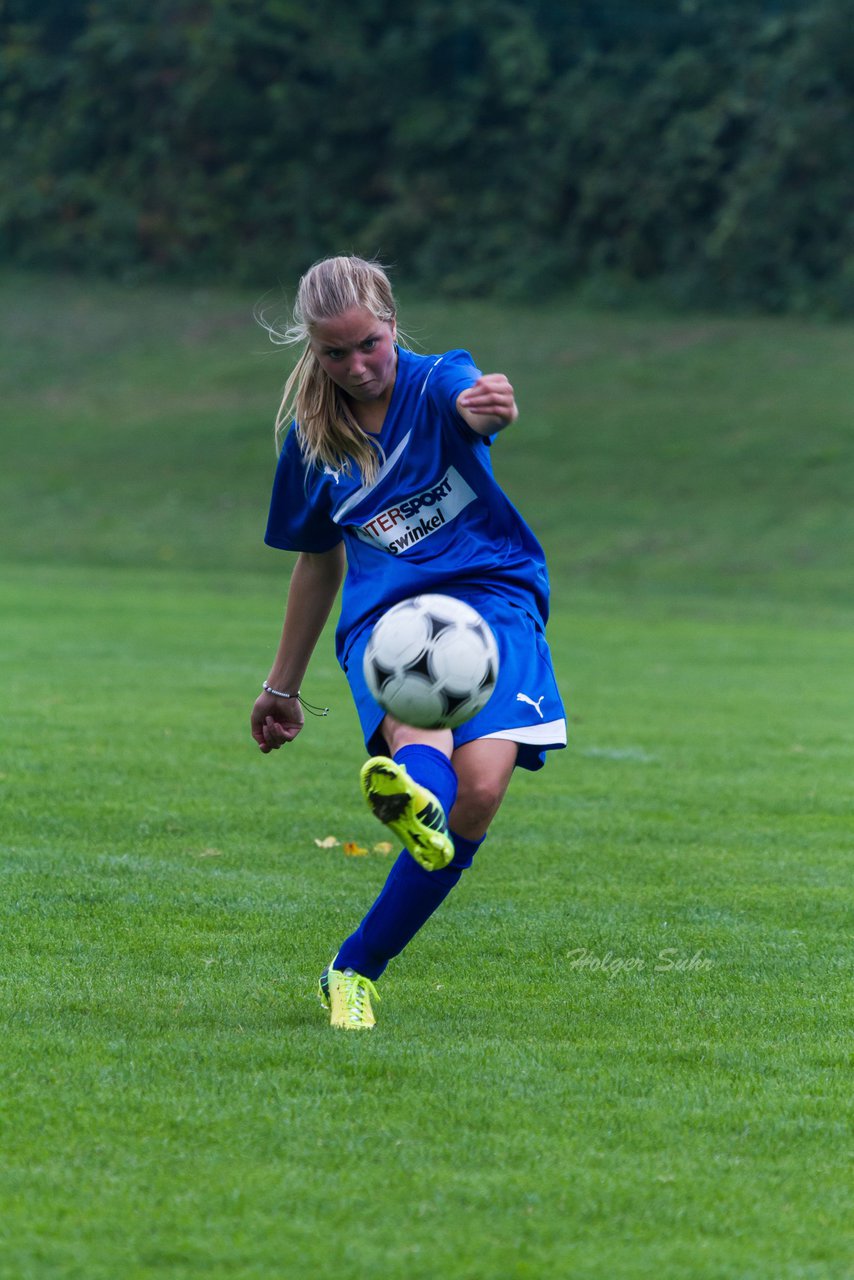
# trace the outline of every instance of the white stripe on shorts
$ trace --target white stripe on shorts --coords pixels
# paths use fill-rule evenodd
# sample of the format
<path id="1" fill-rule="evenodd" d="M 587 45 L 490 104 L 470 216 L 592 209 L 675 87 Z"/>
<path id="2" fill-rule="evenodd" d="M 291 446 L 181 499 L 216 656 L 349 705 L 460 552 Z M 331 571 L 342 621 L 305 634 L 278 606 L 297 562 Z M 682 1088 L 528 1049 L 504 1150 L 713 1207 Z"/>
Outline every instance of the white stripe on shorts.
<path id="1" fill-rule="evenodd" d="M 565 719 L 561 718 L 541 724 L 528 727 L 520 727 L 484 734 L 483 739 L 503 739 L 527 745 L 555 745 L 559 743 L 565 745 L 567 741 L 567 729 Z"/>

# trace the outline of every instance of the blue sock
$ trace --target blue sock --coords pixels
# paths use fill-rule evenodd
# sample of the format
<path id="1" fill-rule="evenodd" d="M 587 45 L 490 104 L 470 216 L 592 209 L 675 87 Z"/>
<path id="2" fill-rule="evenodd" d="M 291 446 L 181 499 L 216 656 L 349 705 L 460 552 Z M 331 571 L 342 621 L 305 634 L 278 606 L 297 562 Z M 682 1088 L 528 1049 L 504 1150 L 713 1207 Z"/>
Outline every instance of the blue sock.
<path id="1" fill-rule="evenodd" d="M 335 962 L 337 969 L 350 968 L 374 981 L 382 974 L 390 960 L 401 952 L 458 882 L 463 870 L 471 866 L 474 854 L 482 841 L 471 841 L 452 833 L 456 856 L 446 868 L 427 872 L 404 850 L 392 867 L 383 889 L 355 932 L 342 944 Z M 442 753 L 431 747 L 416 744 L 402 748 L 395 756 L 396 762 L 404 765 L 412 778 L 433 792 L 448 815 L 456 797 L 457 779 L 451 764 Z"/>
<path id="2" fill-rule="evenodd" d="M 405 850 L 398 856 L 378 897 L 355 932 L 342 944 L 335 962 L 336 969 L 350 968 L 372 980 L 379 978 L 390 960 L 401 952 L 441 904 L 458 882 L 463 870 L 471 866 L 474 855 L 482 841 L 471 841 L 452 833 L 456 855 L 447 867 L 433 871 L 424 870 Z"/>
<path id="3" fill-rule="evenodd" d="M 458 780 L 450 760 L 441 752 L 435 748 L 424 744 L 411 744 L 400 749 L 394 756 L 395 762 L 403 766 L 412 779 L 432 792 L 443 807 L 446 817 L 450 815 L 457 794 Z"/>

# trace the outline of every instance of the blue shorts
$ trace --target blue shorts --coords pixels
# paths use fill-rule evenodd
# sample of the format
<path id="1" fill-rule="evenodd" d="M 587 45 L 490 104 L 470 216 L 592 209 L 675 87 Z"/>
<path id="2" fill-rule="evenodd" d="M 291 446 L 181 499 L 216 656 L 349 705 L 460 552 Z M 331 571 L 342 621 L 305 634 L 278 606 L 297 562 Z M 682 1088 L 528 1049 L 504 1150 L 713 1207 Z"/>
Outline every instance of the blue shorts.
<path id="1" fill-rule="evenodd" d="M 535 771 L 544 765 L 546 751 L 565 747 L 567 739 L 565 711 L 558 691 L 549 651 L 542 627 L 526 612 L 490 593 L 466 591 L 457 594 L 478 610 L 493 629 L 499 647 L 500 667 L 496 688 L 485 707 L 471 719 L 453 731 L 454 748 L 476 739 L 495 738 L 513 741 L 519 744 L 517 766 Z M 353 695 L 367 750 L 371 754 L 385 754 L 388 748 L 379 730 L 385 714 L 368 690 L 363 674 L 362 659 L 372 629 L 368 626 L 355 639 L 347 651 L 342 665 Z"/>

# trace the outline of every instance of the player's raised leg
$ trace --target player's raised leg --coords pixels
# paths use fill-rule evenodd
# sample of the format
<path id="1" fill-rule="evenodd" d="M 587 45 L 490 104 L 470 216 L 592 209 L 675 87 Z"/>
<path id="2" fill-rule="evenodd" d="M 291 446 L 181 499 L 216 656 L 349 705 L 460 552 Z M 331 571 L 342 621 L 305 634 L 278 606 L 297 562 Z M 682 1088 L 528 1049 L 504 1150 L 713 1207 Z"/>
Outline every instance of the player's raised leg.
<path id="1" fill-rule="evenodd" d="M 449 730 L 417 730 L 403 724 L 387 715 L 381 728 L 391 755 L 372 757 L 361 769 L 361 783 L 364 796 L 374 815 L 389 828 L 417 862 L 428 872 L 448 865 L 454 856 L 454 847 L 448 832 L 448 815 L 456 797 L 457 789 L 456 775 L 449 758 L 453 747 L 452 735 Z"/>

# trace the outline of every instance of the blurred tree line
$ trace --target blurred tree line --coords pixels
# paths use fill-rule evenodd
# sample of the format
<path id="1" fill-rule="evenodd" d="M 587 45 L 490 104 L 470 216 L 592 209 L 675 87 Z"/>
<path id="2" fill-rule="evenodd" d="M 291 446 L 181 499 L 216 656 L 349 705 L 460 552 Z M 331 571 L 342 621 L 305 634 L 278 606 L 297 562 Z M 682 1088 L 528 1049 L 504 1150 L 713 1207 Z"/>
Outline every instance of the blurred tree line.
<path id="1" fill-rule="evenodd" d="M 854 311 L 854 0 L 420 0 L 409 7 L 390 0 L 361 0 L 356 4 L 275 0 L 0 0 L 0 252 L 7 261 L 43 267 L 74 267 L 139 277 L 151 272 L 249 282 L 292 277 L 325 252 L 358 251 L 393 263 L 402 277 L 453 293 L 497 292 L 523 298 L 596 280 L 605 288 L 653 287 L 676 302 L 705 306 L 748 305 L 773 310 Z"/>

